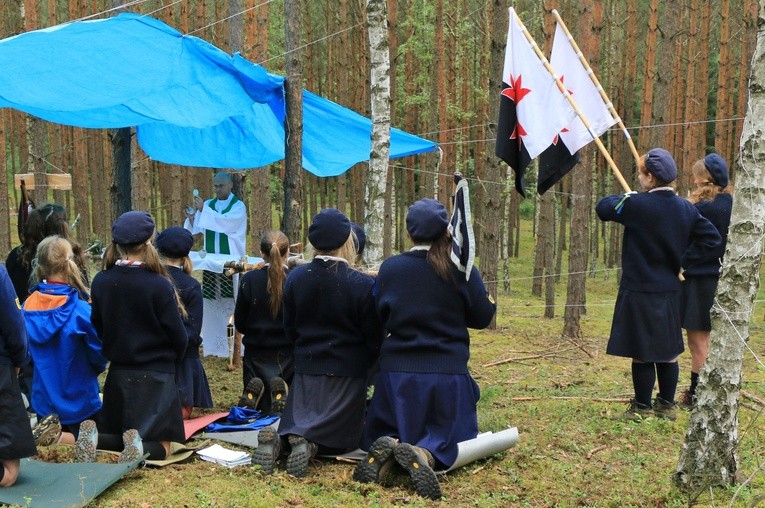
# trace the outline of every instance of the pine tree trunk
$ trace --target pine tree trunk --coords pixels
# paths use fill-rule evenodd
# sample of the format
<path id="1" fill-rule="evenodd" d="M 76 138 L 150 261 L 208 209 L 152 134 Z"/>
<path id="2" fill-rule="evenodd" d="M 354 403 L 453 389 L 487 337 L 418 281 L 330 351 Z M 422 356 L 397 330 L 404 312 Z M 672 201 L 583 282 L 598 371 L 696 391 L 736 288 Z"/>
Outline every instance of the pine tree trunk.
<path id="1" fill-rule="evenodd" d="M 765 105 L 765 0 L 759 0 L 759 12 L 757 42 L 750 73 L 748 110 L 740 145 L 740 171 L 736 180 L 733 207 L 726 251 L 712 316 L 712 340 L 708 358 L 700 374 L 699 386 L 696 393 L 696 401 L 675 475 L 675 481 L 678 486 L 691 493 L 704 491 L 713 486 L 729 486 L 734 484 L 738 467 L 738 401 L 742 377 L 742 364 L 754 300 L 759 287 L 759 274 L 762 256 L 762 237 L 765 230 L 765 120 L 759 113 Z"/>
<path id="2" fill-rule="evenodd" d="M 0 210 L 9 210 L 11 209 L 8 191 L 9 186 L 6 148 L 8 140 L 8 130 L 4 115 L 0 113 Z M 0 215 L 0 232 L 4 232 L 0 236 L 0 252 L 3 256 L 11 250 L 11 238 L 10 213 L 4 213 Z"/>
<path id="3" fill-rule="evenodd" d="M 504 175 L 506 165 L 494 156 L 494 141 L 496 137 L 496 120 L 499 114 L 499 94 L 502 88 L 501 77 L 509 21 L 507 0 L 492 0 L 492 4 L 489 8 L 494 12 L 490 27 L 491 44 L 490 48 L 489 111 L 490 124 L 486 136 L 489 140 L 485 154 L 485 179 L 490 182 L 501 182 Z M 488 185 L 484 194 L 483 221 L 480 259 L 480 272 L 489 294 L 496 300 L 497 296 L 498 265 L 501 223 L 503 212 L 502 187 L 498 185 Z M 491 329 L 496 328 L 496 315 L 492 320 Z"/>
<path id="4" fill-rule="evenodd" d="M 645 62 L 643 82 L 642 105 L 640 120 L 640 126 L 646 126 L 652 123 L 654 92 L 654 82 L 656 74 L 656 48 L 658 25 L 658 10 L 659 0 L 650 0 L 649 9 L 648 31 L 646 39 Z M 645 150 L 650 149 L 650 137 L 642 133 L 639 140 L 641 146 Z"/>
<path id="5" fill-rule="evenodd" d="M 302 217 L 301 212 L 303 208 L 302 173 L 302 137 L 303 125 L 302 102 L 302 72 L 300 45 L 301 9 L 300 0 L 285 0 L 284 4 L 285 22 L 285 69 L 287 78 L 285 82 L 285 90 L 287 107 L 285 148 L 284 208 L 281 228 L 292 242 L 302 241 Z"/>
<path id="6" fill-rule="evenodd" d="M 387 179 L 390 144 L 390 60 L 388 38 L 388 28 L 386 0 L 367 0 L 367 26 L 370 48 L 371 74 L 371 94 L 372 142 L 365 197 L 365 219 L 366 247 L 364 253 L 365 264 L 376 266 L 383 261 L 383 219 L 385 215 L 385 191 Z"/>
<path id="7" fill-rule="evenodd" d="M 732 113 L 732 107 L 734 94 L 730 92 L 732 69 L 732 64 L 729 51 L 730 27 L 730 0 L 722 0 L 720 7 L 720 31 L 717 92 L 716 99 L 717 104 L 715 130 L 715 151 L 727 161 L 731 160 L 730 139 L 733 123 L 729 119 Z"/>

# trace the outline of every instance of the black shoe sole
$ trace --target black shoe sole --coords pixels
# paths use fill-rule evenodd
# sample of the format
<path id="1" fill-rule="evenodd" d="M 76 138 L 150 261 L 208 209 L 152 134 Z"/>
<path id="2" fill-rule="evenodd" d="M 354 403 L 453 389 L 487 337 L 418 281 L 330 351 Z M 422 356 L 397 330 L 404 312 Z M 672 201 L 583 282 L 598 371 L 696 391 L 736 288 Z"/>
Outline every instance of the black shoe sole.
<path id="1" fill-rule="evenodd" d="M 394 451 L 399 441 L 389 436 L 383 436 L 373 442 L 367 455 L 356 467 L 354 471 L 354 480 L 363 483 L 371 483 L 380 481 L 380 472 L 384 464 L 393 458 Z"/>
<path id="2" fill-rule="evenodd" d="M 251 461 L 253 465 L 259 465 L 264 473 L 269 474 L 273 472 L 279 451 L 279 442 L 280 438 L 276 431 L 271 427 L 267 427 L 260 430 L 258 434 L 258 446 L 254 453 Z"/>
<path id="3" fill-rule="evenodd" d="M 306 439 L 301 436 L 294 435 L 290 435 L 288 439 L 291 447 L 291 451 L 287 460 L 287 470 L 288 474 L 294 477 L 301 478 L 306 476 L 308 472 L 309 460 L 313 457 L 309 450 L 310 445 Z"/>
<path id="4" fill-rule="evenodd" d="M 275 377 L 270 380 L 271 404 L 271 413 L 276 414 L 281 414 L 285 407 L 288 394 L 288 387 L 285 381 L 279 377 Z"/>
<path id="5" fill-rule="evenodd" d="M 238 406 L 250 409 L 255 409 L 263 396 L 264 388 L 263 382 L 259 378 L 255 377 L 250 380 L 246 386 L 243 394 L 239 401 Z"/>
<path id="6" fill-rule="evenodd" d="M 434 471 L 426 461 L 417 453 L 412 445 L 405 443 L 401 443 L 395 448 L 394 453 L 395 459 L 402 468 L 408 472 L 412 480 L 416 493 L 423 497 L 435 500 L 440 499 L 442 495 L 439 482 Z"/>

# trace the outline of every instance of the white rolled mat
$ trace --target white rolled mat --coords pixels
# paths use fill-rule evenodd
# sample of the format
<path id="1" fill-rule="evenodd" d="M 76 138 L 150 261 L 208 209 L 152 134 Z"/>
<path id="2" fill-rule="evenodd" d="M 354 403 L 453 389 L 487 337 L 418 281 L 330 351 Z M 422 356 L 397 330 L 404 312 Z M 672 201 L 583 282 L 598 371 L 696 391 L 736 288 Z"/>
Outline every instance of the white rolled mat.
<path id="1" fill-rule="evenodd" d="M 458 455 L 454 463 L 446 472 L 456 469 L 470 463 L 504 451 L 512 447 L 517 443 L 519 434 L 516 427 L 512 427 L 495 433 L 491 432 L 480 433 L 476 438 L 458 443 Z"/>

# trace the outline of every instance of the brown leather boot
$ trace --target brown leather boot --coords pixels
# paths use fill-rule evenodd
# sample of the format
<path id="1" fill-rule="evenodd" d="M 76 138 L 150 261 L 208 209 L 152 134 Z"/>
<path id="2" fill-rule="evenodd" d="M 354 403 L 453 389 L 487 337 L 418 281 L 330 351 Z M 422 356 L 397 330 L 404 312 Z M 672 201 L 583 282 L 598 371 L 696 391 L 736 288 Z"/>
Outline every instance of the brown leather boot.
<path id="1" fill-rule="evenodd" d="M 379 483 L 386 476 L 390 469 L 395 464 L 394 455 L 394 451 L 399 443 L 398 439 L 388 436 L 381 436 L 371 445 L 366 457 L 356 466 L 354 473 L 354 479 L 362 483 L 370 483 L 374 482 Z"/>
<path id="2" fill-rule="evenodd" d="M 416 493 L 423 497 L 436 500 L 440 499 L 442 495 L 439 483 L 433 468 L 435 464 L 435 460 L 430 452 L 423 448 L 414 446 L 407 443 L 401 443 L 395 448 L 394 453 L 395 458 L 398 464 L 408 472 L 412 480 Z"/>

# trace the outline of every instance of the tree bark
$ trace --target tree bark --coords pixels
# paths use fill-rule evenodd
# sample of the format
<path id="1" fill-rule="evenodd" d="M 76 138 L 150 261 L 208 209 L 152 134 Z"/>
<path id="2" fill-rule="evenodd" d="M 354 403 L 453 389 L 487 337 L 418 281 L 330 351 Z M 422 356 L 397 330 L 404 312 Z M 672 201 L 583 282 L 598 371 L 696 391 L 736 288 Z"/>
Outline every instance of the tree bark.
<path id="1" fill-rule="evenodd" d="M 300 0 L 285 0 L 284 6 L 285 20 L 285 68 L 286 72 L 285 89 L 287 109 L 285 145 L 284 209 L 281 228 L 292 242 L 302 242 L 302 236 L 301 232 L 302 220 L 301 212 L 303 207 L 302 174 L 302 137 L 303 125 L 302 102 L 302 74 L 300 57 L 301 53 L 299 49 L 300 45 L 301 9 Z"/>
<path id="2" fill-rule="evenodd" d="M 377 266 L 383 261 L 383 233 L 385 210 L 385 192 L 387 179 L 390 145 L 390 61 L 388 37 L 388 26 L 386 0 L 367 0 L 367 26 L 370 49 L 371 73 L 371 113 L 372 120 L 371 149 L 365 196 L 365 215 L 364 219 L 366 238 L 366 247 L 364 253 L 364 260 L 366 264 Z"/>
<path id="3" fill-rule="evenodd" d="M 765 0 L 759 0 L 759 14 L 756 46 L 750 72 L 748 108 L 741 140 L 739 164 L 741 169 L 736 180 L 730 228 L 715 304 L 712 310 L 712 335 L 709 355 L 701 371 L 694 409 L 692 413 L 674 479 L 679 487 L 691 493 L 704 491 L 711 486 L 729 486 L 734 484 L 738 467 L 738 400 L 742 376 L 742 364 L 754 300 L 759 287 L 759 274 L 762 256 L 762 238 L 765 231 L 765 125 L 762 112 L 765 107 Z"/>
<path id="4" fill-rule="evenodd" d="M 489 140 L 485 154 L 485 178 L 490 182 L 502 182 L 506 165 L 494 156 L 494 147 L 496 136 L 496 120 L 499 114 L 499 94 L 502 88 L 501 77 L 509 21 L 507 0 L 492 0 L 493 5 L 489 7 L 495 13 L 490 22 L 491 44 L 491 51 L 489 87 L 491 100 L 489 102 L 489 116 L 491 120 L 486 136 Z M 503 212 L 502 186 L 496 185 L 488 185 L 484 197 L 484 211 L 480 259 L 480 272 L 489 294 L 496 300 L 497 296 L 498 265 L 501 223 Z M 496 329 L 496 315 L 489 328 Z"/>
<path id="5" fill-rule="evenodd" d="M 272 214 L 270 180 L 270 172 L 268 167 L 253 170 L 249 176 L 251 193 L 250 199 L 251 207 L 248 216 L 250 227 L 251 246 L 259 246 L 260 238 L 264 233 L 272 228 Z M 247 0 L 247 8 L 255 7 L 256 1 L 260 5 L 255 9 L 247 12 L 247 18 L 245 39 L 247 47 L 251 48 L 246 57 L 256 62 L 262 62 L 268 59 L 269 9 L 269 4 L 260 2 L 259 0 Z"/>

